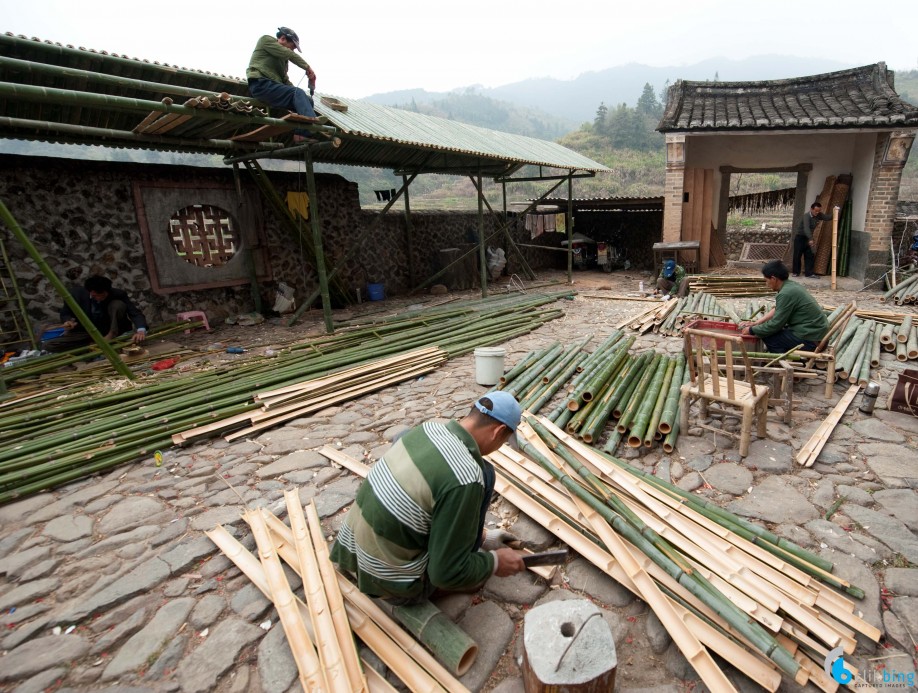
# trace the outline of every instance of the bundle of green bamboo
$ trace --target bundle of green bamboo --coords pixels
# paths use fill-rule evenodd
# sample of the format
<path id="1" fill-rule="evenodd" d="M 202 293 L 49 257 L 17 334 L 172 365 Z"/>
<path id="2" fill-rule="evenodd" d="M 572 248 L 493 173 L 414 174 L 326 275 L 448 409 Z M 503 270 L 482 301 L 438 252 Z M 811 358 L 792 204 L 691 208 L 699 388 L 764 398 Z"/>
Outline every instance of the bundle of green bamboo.
<path id="1" fill-rule="evenodd" d="M 681 336 L 682 329 L 685 325 L 697 319 L 718 320 L 722 321 L 728 319 L 739 323 L 739 318 L 731 308 L 717 301 L 714 294 L 699 292 L 697 293 L 690 293 L 687 297 L 679 299 L 676 307 L 660 325 L 654 330 L 668 336 Z"/>
<path id="2" fill-rule="evenodd" d="M 344 369 L 324 376 L 294 383 L 275 390 L 257 393 L 252 399 L 261 405 L 260 409 L 236 415 L 202 426 L 182 431 L 172 436 L 173 443 L 180 444 L 199 438 L 231 430 L 224 438 L 230 441 L 378 390 L 390 385 L 405 381 L 433 371 L 447 360 L 446 353 L 436 347 L 429 347 L 378 360 L 353 368 Z M 246 427 L 239 429 L 246 422 Z"/>
<path id="3" fill-rule="evenodd" d="M 487 302 L 476 302 L 414 317 L 397 316 L 373 325 L 319 338 L 289 347 L 276 357 L 253 359 L 208 370 L 169 374 L 165 378 L 130 382 L 124 379 L 87 384 L 4 402 L 0 406 L 0 502 L 56 486 L 172 447 L 172 435 L 260 409 L 262 405 L 252 399 L 252 393 L 281 387 L 434 345 L 451 357 L 471 352 L 477 347 L 503 343 L 563 314 L 560 310 L 542 306 L 572 293 L 563 292 L 543 295 L 510 295 Z"/>
<path id="4" fill-rule="evenodd" d="M 686 278 L 692 292 L 702 292 L 718 296 L 748 297 L 753 296 L 766 296 L 775 294 L 765 284 L 761 276 L 723 276 L 707 274 L 708 275 L 691 275 Z"/>
<path id="5" fill-rule="evenodd" d="M 305 516 L 296 491 L 287 491 L 285 497 L 290 526 L 265 509 L 245 512 L 244 518 L 251 528 L 256 541 L 257 557 L 251 553 L 222 526 L 205 533 L 275 606 L 299 671 L 303 691 L 394 693 L 394 687 L 364 660 L 362 664 L 355 646 L 354 635 L 363 641 L 410 690 L 464 693 L 468 690 L 372 600 L 361 593 L 335 569 L 329 558 L 328 550 L 314 503 L 307 505 Z M 306 603 L 294 594 L 285 574 L 281 560 L 302 578 Z"/>
<path id="6" fill-rule="evenodd" d="M 918 303 L 918 271 L 910 275 L 906 274 L 898 274 L 896 284 L 883 294 L 880 300 L 884 303 L 891 299 L 897 305 L 904 305 Z"/>
<path id="7" fill-rule="evenodd" d="M 835 589 L 863 599 L 863 591 L 832 574 L 831 563 L 664 481 L 586 446 L 545 419 L 528 416 L 518 431 L 522 455 L 505 447 L 489 457 L 498 469 L 497 490 L 509 501 L 650 605 L 709 690 L 735 691 L 711 655 L 717 654 L 770 692 L 779 689 L 782 672 L 802 686 L 809 682 L 825 691 L 836 691 L 837 683 L 824 672 L 823 663 L 829 651 L 838 646 L 848 655 L 854 651 L 858 633 L 878 642 L 881 632 L 865 621 L 853 602 Z"/>

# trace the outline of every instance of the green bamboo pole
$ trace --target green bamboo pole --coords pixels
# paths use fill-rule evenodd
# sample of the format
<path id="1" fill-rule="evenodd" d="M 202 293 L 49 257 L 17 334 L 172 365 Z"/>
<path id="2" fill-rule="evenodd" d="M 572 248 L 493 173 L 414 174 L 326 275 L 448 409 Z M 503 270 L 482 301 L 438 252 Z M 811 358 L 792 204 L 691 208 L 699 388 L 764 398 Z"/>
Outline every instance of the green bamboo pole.
<path id="1" fill-rule="evenodd" d="M 32 259 L 45 277 L 58 293 L 73 313 L 76 318 L 119 374 L 130 380 L 134 380 L 134 374 L 121 360 L 110 344 L 107 342 L 45 260 L 20 226 L 2 200 L 0 200 L 0 221 L 4 222 Z M 0 91 L 4 84 L 0 83 Z"/>
<path id="2" fill-rule="evenodd" d="M 649 387 L 664 357 L 662 354 L 655 354 L 652 358 L 649 364 L 645 369 L 635 389 L 630 401 L 617 422 L 616 428 L 619 432 L 624 433 L 631 427 L 632 421 L 636 415 L 643 401 L 649 397 Z"/>
<path id="3" fill-rule="evenodd" d="M 593 432 L 586 424 L 595 424 L 597 417 L 602 417 L 603 402 L 614 387 L 615 382 L 626 367 L 628 362 L 627 350 L 622 350 L 621 356 L 613 359 L 610 363 L 612 369 L 608 371 L 608 377 L 602 384 L 595 387 L 598 397 L 587 402 L 577 411 L 568 424 L 567 429 L 571 432 L 580 431 L 580 437 L 587 433 L 590 440 L 594 437 Z"/>
<path id="4" fill-rule="evenodd" d="M 653 440 L 658 437 L 663 438 L 658 429 L 659 423 L 662 416 L 663 409 L 667 401 L 672 382 L 678 363 L 678 359 L 668 359 L 666 370 L 657 400 L 648 423 L 643 440 L 643 445 L 646 449 L 652 447 Z"/>
<path id="5" fill-rule="evenodd" d="M 668 371 L 671 360 L 662 355 L 652 379 L 649 383 L 647 390 L 642 395 L 642 399 L 631 424 L 627 443 L 630 447 L 639 448 L 643 443 L 644 433 L 648 431 L 651 416 L 658 400 L 662 400 L 667 393 L 662 390 L 663 381 Z M 652 437 L 653 430 L 650 431 Z"/>
<path id="6" fill-rule="evenodd" d="M 391 614 L 441 661 L 453 675 L 461 675 L 470 667 L 479 648 L 474 640 L 448 618 L 440 609 L 427 600 L 415 604 L 394 606 Z"/>
<path id="7" fill-rule="evenodd" d="M 542 375 L 554 365 L 563 352 L 563 348 L 560 342 L 554 342 L 550 346 L 545 354 L 525 372 L 504 387 L 503 390 L 515 396 L 522 392 L 534 381 L 541 380 Z"/>
<path id="8" fill-rule="evenodd" d="M 611 379 L 605 388 L 601 397 L 596 403 L 590 415 L 580 427 L 580 435 L 585 442 L 590 443 L 597 439 L 611 416 L 614 397 L 618 391 L 615 385 L 628 375 L 631 365 L 636 359 L 626 353 L 619 369 Z"/>
<path id="9" fill-rule="evenodd" d="M 609 405 L 612 418 L 620 419 L 631 400 L 635 391 L 653 356 L 653 352 L 642 352 L 636 361 L 632 363 L 628 373 L 624 374 L 617 385 L 617 391 L 610 396 Z"/>
<path id="10" fill-rule="evenodd" d="M 666 435 L 672 430 L 675 421 L 677 421 L 678 405 L 681 393 L 681 387 L 684 381 L 683 379 L 686 369 L 686 363 L 685 354 L 683 353 L 676 358 L 676 368 L 670 383 L 670 387 L 657 428 L 659 433 Z"/>
<path id="11" fill-rule="evenodd" d="M 585 354 L 578 354 L 578 359 L 573 361 L 569 364 L 567 369 L 556 378 L 553 383 L 549 383 L 544 393 L 532 402 L 527 402 L 522 408 L 537 414 L 541 409 L 557 392 L 570 377 L 586 356 Z"/>
<path id="12" fill-rule="evenodd" d="M 521 373 L 526 371 L 546 350 L 542 350 L 533 350 L 529 352 L 514 366 L 506 373 L 500 376 L 498 385 L 494 389 L 502 389 L 505 384 L 509 383 Z"/>

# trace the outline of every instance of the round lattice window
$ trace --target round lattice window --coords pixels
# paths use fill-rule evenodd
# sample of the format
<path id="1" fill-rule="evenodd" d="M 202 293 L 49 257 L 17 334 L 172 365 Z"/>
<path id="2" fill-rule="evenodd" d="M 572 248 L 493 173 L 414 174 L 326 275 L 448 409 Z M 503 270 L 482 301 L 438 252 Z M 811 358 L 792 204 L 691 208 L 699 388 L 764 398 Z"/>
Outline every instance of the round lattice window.
<path id="1" fill-rule="evenodd" d="M 187 262 L 200 267 L 217 267 L 227 264 L 239 249 L 239 237 L 229 213 L 218 207 L 210 205 L 192 205 L 174 212 L 170 218 L 169 227 L 171 243 L 177 254 Z"/>

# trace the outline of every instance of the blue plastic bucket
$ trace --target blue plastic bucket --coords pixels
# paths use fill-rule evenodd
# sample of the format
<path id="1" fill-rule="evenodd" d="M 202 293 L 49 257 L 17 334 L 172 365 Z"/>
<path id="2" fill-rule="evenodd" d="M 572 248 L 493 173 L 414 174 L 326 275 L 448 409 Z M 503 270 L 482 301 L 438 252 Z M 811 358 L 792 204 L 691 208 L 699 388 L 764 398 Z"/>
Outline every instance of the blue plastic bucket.
<path id="1" fill-rule="evenodd" d="M 371 283 L 367 285 L 367 292 L 370 301 L 380 301 L 385 299 L 384 284 L 380 283 Z"/>

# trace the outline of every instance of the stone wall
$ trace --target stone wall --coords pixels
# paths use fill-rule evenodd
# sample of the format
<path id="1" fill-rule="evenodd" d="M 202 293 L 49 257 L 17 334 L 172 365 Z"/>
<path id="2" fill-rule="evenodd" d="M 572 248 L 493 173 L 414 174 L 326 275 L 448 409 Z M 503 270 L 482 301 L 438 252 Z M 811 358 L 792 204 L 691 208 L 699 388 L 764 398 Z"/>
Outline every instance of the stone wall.
<path id="1" fill-rule="evenodd" d="M 199 190 L 234 187 L 231 169 L 146 165 L 0 155 L 0 196 L 47 262 L 66 284 L 80 284 L 92 273 L 104 274 L 133 297 L 152 323 L 173 320 L 177 311 L 203 309 L 213 321 L 254 309 L 249 281 L 215 287 L 208 279 L 208 268 L 198 268 L 202 283 L 171 293 L 155 292 L 133 188 L 158 186 Z M 298 301 L 317 288 L 316 272 L 304 262 L 303 244 L 311 241 L 311 226 L 304 221 L 305 242 L 286 231 L 243 173 L 244 198 L 246 223 L 259 228 L 246 230 L 253 240 L 265 307 L 273 305 L 276 282 L 282 281 L 295 288 Z M 389 296 L 411 289 L 405 216 L 400 212 L 389 212 L 341 269 L 342 282 L 356 291 L 370 283 L 384 283 Z M 329 270 L 340 263 L 363 230 L 377 222 L 377 213 L 360 209 L 357 184 L 334 174 L 317 174 L 317 183 L 324 249 Z M 414 281 L 419 284 L 439 269 L 440 248 L 465 247 L 477 237 L 478 218 L 475 212 L 413 212 Z M 13 269 L 26 300 L 29 315 L 38 325 L 57 322 L 61 300 L 21 246 L 4 230 Z M 281 195 L 305 188 L 305 180 L 294 174 L 268 173 Z M 534 269 L 552 264 L 552 254 L 534 249 L 522 249 Z M 508 252 L 508 272 L 519 272 L 519 262 Z M 497 226 L 494 217 L 485 217 L 486 238 Z M 511 232 L 514 237 L 529 243 L 526 230 L 518 227 Z M 167 229 L 149 228 L 149 234 L 168 233 Z M 490 242 L 507 248 L 501 235 Z"/>

